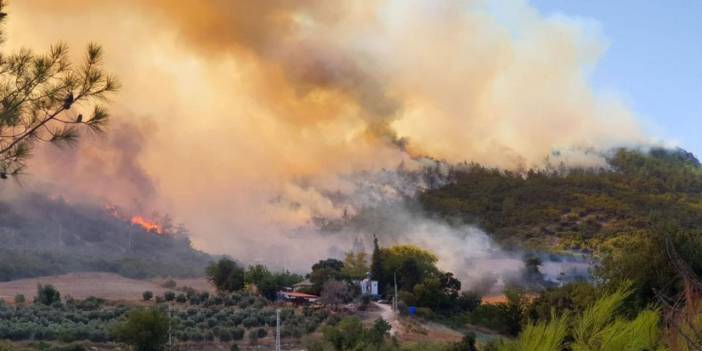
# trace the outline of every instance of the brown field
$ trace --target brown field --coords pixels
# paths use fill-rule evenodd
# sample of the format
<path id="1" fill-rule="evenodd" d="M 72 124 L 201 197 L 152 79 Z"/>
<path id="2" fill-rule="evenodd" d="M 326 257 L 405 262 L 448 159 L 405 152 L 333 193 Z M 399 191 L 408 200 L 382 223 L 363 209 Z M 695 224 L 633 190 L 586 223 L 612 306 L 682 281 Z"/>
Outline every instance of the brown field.
<path id="1" fill-rule="evenodd" d="M 93 296 L 110 300 L 131 301 L 142 301 L 142 293 L 147 290 L 152 291 L 156 297 L 171 289 L 162 288 L 161 284 L 167 279 L 139 280 L 127 278 L 112 273 L 86 272 L 17 280 L 6 282 L 0 282 L 0 298 L 11 303 L 16 295 L 21 294 L 25 295 L 27 301 L 31 301 L 36 294 L 37 284 L 50 284 L 57 288 L 63 297 L 70 296 L 77 299 L 82 299 Z M 203 277 L 195 279 L 174 279 L 177 284 L 176 288 L 188 286 L 198 290 L 206 290 L 211 291 L 211 287 Z"/>

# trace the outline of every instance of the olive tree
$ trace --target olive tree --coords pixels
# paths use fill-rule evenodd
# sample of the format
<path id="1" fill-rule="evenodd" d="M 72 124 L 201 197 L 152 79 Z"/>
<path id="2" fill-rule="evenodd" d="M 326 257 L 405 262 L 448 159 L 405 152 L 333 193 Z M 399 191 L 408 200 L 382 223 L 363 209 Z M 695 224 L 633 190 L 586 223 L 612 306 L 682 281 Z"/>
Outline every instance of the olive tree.
<path id="1" fill-rule="evenodd" d="M 115 327 L 112 333 L 116 339 L 131 346 L 137 351 L 155 351 L 162 350 L 168 341 L 169 320 L 164 313 L 156 309 L 138 309 L 130 312 L 125 321 Z"/>

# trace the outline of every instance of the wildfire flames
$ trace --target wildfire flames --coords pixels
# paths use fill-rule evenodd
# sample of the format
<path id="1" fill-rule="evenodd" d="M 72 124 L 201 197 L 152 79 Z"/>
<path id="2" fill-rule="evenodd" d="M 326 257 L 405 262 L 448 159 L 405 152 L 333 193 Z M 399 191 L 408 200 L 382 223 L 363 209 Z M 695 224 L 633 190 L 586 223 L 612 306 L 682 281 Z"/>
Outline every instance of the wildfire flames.
<path id="1" fill-rule="evenodd" d="M 113 205 L 109 203 L 104 204 L 104 208 L 107 214 L 117 219 L 125 221 L 129 221 L 131 224 L 136 225 L 148 232 L 153 233 L 160 235 L 164 234 L 163 226 L 158 221 L 150 220 L 143 216 L 139 215 L 135 215 L 130 218 L 117 206 Z"/>
<path id="2" fill-rule="evenodd" d="M 151 221 L 141 216 L 133 216 L 130 221 L 132 224 L 137 225 L 143 228 L 144 230 L 161 235 L 163 232 L 161 225 L 157 223 Z"/>

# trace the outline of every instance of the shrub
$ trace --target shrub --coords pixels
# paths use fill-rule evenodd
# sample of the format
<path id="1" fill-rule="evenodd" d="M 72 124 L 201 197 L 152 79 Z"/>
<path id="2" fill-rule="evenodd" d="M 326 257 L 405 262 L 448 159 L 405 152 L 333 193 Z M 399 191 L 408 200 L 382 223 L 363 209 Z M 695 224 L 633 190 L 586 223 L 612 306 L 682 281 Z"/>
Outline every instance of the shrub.
<path id="1" fill-rule="evenodd" d="M 142 295 L 144 301 L 148 301 L 152 299 L 153 297 L 153 292 L 149 291 L 144 291 Z"/>
<path id="2" fill-rule="evenodd" d="M 220 291 L 236 291 L 241 290 L 244 286 L 244 275 L 245 271 L 235 262 L 227 258 L 223 258 L 218 261 L 209 265 L 206 270 L 206 273 L 209 281 Z"/>
<path id="3" fill-rule="evenodd" d="M 184 303 L 188 300 L 187 299 L 186 295 L 181 293 L 177 295 L 176 300 L 177 303 Z"/>
<path id="4" fill-rule="evenodd" d="M 176 296 L 174 292 L 170 291 L 168 291 L 164 293 L 164 300 L 167 301 L 172 301 L 174 300 Z"/>
<path id="5" fill-rule="evenodd" d="M 49 306 L 61 301 L 60 300 L 60 295 L 59 291 L 49 284 L 46 285 L 38 284 L 37 289 L 37 295 L 34 300 L 34 304 L 41 304 Z"/>
<path id="6" fill-rule="evenodd" d="M 118 340 L 132 346 L 137 351 L 154 351 L 161 350 L 168 340 L 168 334 L 169 322 L 167 317 L 161 312 L 155 309 L 145 309 L 141 310 L 135 310 L 129 313 L 126 320 L 115 328 L 112 335 Z"/>
<path id="7" fill-rule="evenodd" d="M 228 342 L 232 340 L 232 336 L 230 332 L 226 330 L 221 330 L 217 335 L 220 341 L 223 342 Z"/>
<path id="8" fill-rule="evenodd" d="M 25 303 L 26 301 L 26 299 L 24 295 L 23 294 L 19 294 L 15 296 L 14 299 L 15 304 L 16 304 L 20 305 Z"/>
<path id="9" fill-rule="evenodd" d="M 84 346 L 80 344 L 69 344 L 71 345 L 59 346 L 54 346 L 47 349 L 47 351 L 87 351 L 88 349 Z"/>
<path id="10" fill-rule="evenodd" d="M 244 328 L 238 327 L 234 327 L 231 332 L 231 336 L 233 340 L 241 340 L 244 338 L 245 330 Z"/>
<path id="11" fill-rule="evenodd" d="M 247 328 L 250 328 L 255 327 L 260 325 L 259 320 L 256 316 L 253 315 L 246 318 L 242 321 L 243 326 Z"/>
<path id="12" fill-rule="evenodd" d="M 260 328 L 256 330 L 256 333 L 258 338 L 262 338 L 266 337 L 268 333 L 266 329 L 264 328 Z"/>

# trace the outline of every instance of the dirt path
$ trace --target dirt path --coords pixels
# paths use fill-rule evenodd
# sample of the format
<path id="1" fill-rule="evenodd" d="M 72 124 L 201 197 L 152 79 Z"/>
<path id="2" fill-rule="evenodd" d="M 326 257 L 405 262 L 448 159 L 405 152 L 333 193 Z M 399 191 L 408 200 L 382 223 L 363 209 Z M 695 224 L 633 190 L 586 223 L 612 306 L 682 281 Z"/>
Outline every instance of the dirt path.
<path id="1" fill-rule="evenodd" d="M 374 305 L 379 308 L 380 312 L 380 317 L 389 323 L 391 327 L 390 335 L 394 336 L 402 331 L 402 326 L 395 314 L 390 305 L 377 303 L 378 302 L 373 302 Z"/>

